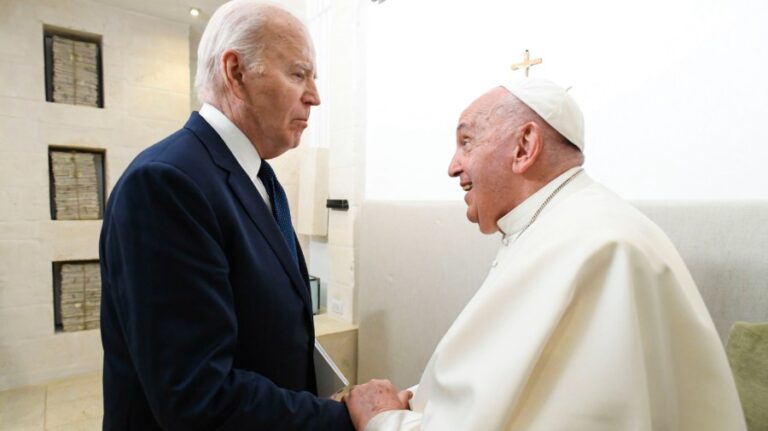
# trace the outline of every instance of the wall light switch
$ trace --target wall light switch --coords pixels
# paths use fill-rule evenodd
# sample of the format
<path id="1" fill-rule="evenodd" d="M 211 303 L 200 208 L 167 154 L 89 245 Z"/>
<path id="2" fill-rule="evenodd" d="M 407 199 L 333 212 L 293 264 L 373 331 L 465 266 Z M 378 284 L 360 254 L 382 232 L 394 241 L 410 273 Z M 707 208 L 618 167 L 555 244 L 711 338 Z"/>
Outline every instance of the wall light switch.
<path id="1" fill-rule="evenodd" d="M 342 300 L 338 299 L 331 299 L 329 309 L 331 313 L 338 316 L 342 316 L 344 311 L 344 304 Z"/>

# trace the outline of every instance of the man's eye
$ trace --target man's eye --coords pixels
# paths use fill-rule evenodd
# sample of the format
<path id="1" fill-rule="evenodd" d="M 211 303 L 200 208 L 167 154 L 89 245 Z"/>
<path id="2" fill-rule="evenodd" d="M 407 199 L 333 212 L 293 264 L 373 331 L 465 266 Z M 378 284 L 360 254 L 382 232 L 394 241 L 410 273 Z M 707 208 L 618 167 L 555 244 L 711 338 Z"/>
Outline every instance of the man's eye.
<path id="1" fill-rule="evenodd" d="M 302 72 L 295 72 L 294 71 L 293 76 L 298 79 L 303 79 L 304 77 L 304 73 Z"/>

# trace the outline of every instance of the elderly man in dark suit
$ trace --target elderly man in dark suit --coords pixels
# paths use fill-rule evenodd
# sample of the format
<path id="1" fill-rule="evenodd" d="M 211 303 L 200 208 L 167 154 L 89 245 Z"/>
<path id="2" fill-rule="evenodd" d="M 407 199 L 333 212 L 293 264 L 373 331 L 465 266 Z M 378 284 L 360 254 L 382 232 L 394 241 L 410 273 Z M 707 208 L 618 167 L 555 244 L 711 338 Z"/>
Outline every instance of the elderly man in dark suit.
<path id="1" fill-rule="evenodd" d="M 102 338 L 104 349 L 104 430 L 144 430 L 157 429 L 346 430 L 352 428 L 346 408 L 340 402 L 317 398 L 313 358 L 314 335 L 306 265 L 293 230 L 285 194 L 267 161 L 298 145 L 312 107 L 321 103 L 315 84 L 314 51 L 306 28 L 293 16 L 282 9 L 245 0 L 234 0 L 221 7 L 212 17 L 199 45 L 196 85 L 200 99 L 205 102 L 199 113 L 193 113 L 183 128 L 140 154 L 130 165 L 112 191 L 105 214 L 100 243 L 103 287 L 102 306 Z"/>

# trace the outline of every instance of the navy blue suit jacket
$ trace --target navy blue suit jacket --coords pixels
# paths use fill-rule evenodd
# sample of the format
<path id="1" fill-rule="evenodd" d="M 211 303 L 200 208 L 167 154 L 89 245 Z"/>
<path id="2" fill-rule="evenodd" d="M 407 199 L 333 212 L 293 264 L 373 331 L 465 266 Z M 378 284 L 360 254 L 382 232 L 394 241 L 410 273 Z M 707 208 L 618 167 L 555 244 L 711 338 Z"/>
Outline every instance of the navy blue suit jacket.
<path id="1" fill-rule="evenodd" d="M 346 407 L 335 401 L 317 398 L 313 359 L 314 329 L 305 263 L 299 247 L 300 262 L 297 267 L 272 215 L 250 179 L 213 128 L 195 112 L 184 128 L 142 152 L 125 171 L 113 190 L 106 207 L 100 242 L 102 281 L 101 329 L 104 352 L 104 430 L 143 430 L 160 429 L 191 430 L 237 429 L 262 430 L 352 430 Z"/>

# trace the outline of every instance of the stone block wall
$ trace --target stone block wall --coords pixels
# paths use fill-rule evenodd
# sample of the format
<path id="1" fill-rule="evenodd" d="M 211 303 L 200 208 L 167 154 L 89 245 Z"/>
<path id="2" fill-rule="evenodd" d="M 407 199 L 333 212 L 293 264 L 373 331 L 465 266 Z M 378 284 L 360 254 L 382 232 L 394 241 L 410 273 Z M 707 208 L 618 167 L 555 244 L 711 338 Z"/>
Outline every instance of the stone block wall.
<path id="1" fill-rule="evenodd" d="M 54 328 L 53 262 L 98 260 L 98 239 L 101 220 L 50 220 L 48 148 L 52 146 L 104 150 L 107 195 L 127 165 L 138 152 L 179 128 L 188 117 L 190 104 L 189 29 L 185 24 L 139 14 L 87 0 L 2 0 L 0 4 L 0 162 L 0 390 L 39 383 L 69 375 L 96 370 L 101 367 L 102 353 L 99 330 L 56 332 Z M 103 57 L 104 109 L 45 102 L 43 37 L 44 25 L 101 36 Z"/>

